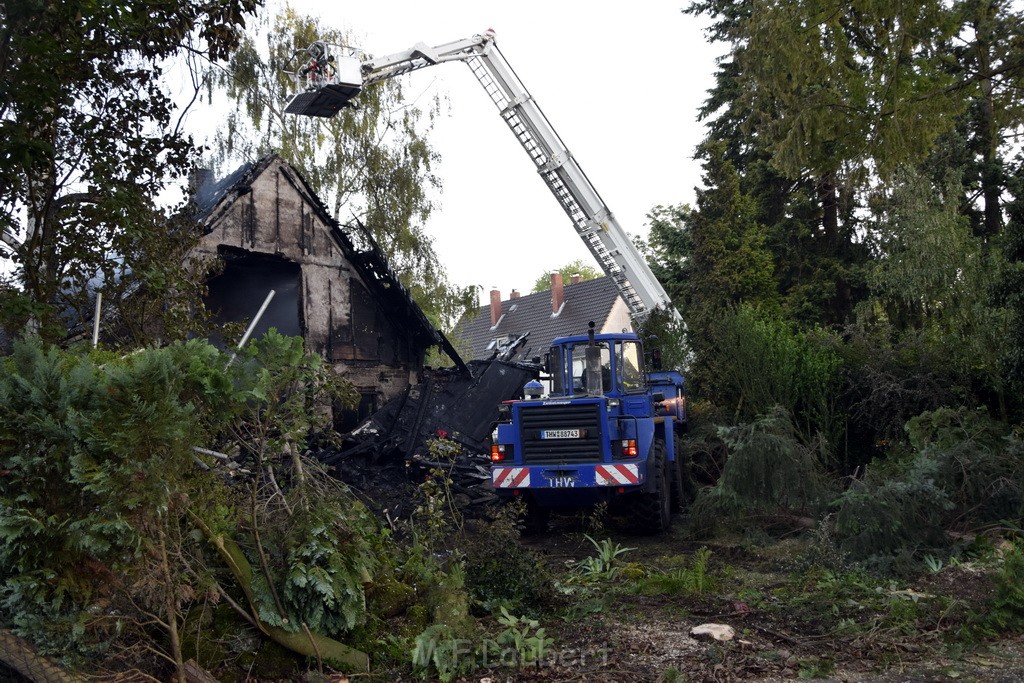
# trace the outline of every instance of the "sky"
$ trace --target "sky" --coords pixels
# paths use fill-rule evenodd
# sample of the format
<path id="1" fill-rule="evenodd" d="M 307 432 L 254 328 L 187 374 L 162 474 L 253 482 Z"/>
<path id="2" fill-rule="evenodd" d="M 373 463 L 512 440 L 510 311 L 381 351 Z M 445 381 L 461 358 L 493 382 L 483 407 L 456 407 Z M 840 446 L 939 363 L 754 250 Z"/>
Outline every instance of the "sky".
<path id="1" fill-rule="evenodd" d="M 325 24 L 350 31 L 357 46 L 376 56 L 399 52 L 421 42 L 438 45 L 494 29 L 498 47 L 627 233 L 647 236 L 647 213 L 655 206 L 693 202 L 701 167 L 692 156 L 705 131 L 696 114 L 713 82 L 715 59 L 726 47 L 707 43 L 700 20 L 681 13 L 684 2 L 637 0 L 631 2 L 521 1 L 513 3 L 391 0 L 386 2 L 336 3 L 291 0 L 295 10 L 320 17 Z M 437 207 L 425 227 L 452 283 L 479 286 L 481 303 L 495 286 L 506 300 L 513 287 L 526 294 L 540 275 L 578 259 L 595 263 L 526 154 L 466 65 L 454 63 L 434 66 L 402 77 L 407 95 L 425 102 L 438 93 L 448 104 L 430 137 L 442 160 L 436 170 L 444 186 Z M 267 12 L 281 6 L 276 2 L 268 2 Z"/>

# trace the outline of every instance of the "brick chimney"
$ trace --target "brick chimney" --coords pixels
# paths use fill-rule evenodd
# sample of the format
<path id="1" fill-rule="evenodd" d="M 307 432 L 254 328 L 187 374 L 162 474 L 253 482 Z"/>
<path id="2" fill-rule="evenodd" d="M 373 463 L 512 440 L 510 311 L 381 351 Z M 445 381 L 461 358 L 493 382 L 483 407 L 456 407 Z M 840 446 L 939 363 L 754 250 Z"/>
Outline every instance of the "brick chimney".
<path id="1" fill-rule="evenodd" d="M 561 273 L 556 271 L 550 274 L 551 288 L 552 315 L 556 315 L 559 313 L 564 301 L 564 291 L 562 277 Z"/>
<path id="2" fill-rule="evenodd" d="M 214 174 L 211 169 L 199 167 L 194 167 L 190 172 L 188 181 L 189 189 L 193 194 L 198 194 L 203 190 L 205 186 L 213 182 L 214 178 Z"/>
<path id="3" fill-rule="evenodd" d="M 520 298 L 521 294 L 515 289 L 513 289 L 510 294 L 510 299 L 514 300 Z"/>
<path id="4" fill-rule="evenodd" d="M 570 280 L 570 284 L 578 284 L 581 282 L 582 278 L 581 274 L 577 273 L 573 273 L 575 274 L 572 274 Z"/>
<path id="5" fill-rule="evenodd" d="M 502 314 L 501 296 L 500 292 L 497 288 L 493 288 L 490 292 L 490 311 L 491 327 L 496 326 Z"/>

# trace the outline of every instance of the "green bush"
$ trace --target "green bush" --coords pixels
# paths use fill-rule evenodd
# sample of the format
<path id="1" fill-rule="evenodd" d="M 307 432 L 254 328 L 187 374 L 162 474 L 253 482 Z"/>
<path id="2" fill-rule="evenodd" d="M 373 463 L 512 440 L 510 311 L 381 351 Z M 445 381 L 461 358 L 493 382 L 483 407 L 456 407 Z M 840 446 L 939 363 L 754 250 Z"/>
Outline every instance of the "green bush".
<path id="1" fill-rule="evenodd" d="M 45 349 L 36 339 L 18 342 L 0 377 L 0 623 L 34 642 L 43 653 L 58 654 L 73 664 L 137 667 L 166 678 L 169 662 L 181 671 L 183 638 L 195 643 L 202 620 L 184 618 L 192 605 L 233 595 L 239 608 L 279 631 L 277 642 L 290 648 L 288 633 L 303 633 L 299 652 L 313 640 L 306 628 L 322 636 L 340 635 L 365 619 L 363 584 L 370 580 L 382 542 L 377 524 L 342 486 L 301 455 L 310 432 L 327 421 L 321 406 L 344 392 L 317 356 L 306 355 L 301 341 L 270 332 L 246 348 L 232 366 L 216 348 L 198 340 L 118 357 Z M 196 446 L 242 453 L 247 458 L 230 470 L 192 450 Z"/>
<path id="2" fill-rule="evenodd" d="M 1003 563 L 996 577 L 996 594 L 985 619 L 985 630 L 993 634 L 1024 631 L 1024 553 L 1016 543 L 1003 557 Z"/>
<path id="3" fill-rule="evenodd" d="M 797 331 L 786 321 L 761 314 L 751 307 L 741 306 L 738 310 L 721 318 L 713 331 L 715 353 L 708 361 L 707 397 L 732 411 L 734 420 L 749 422 L 781 406 L 791 417 L 795 432 L 804 444 L 823 438 L 829 450 L 821 454 L 830 453 L 841 442 L 844 426 L 837 402 L 838 390 L 841 383 L 841 357 L 833 350 L 834 340 L 824 331 L 806 333 Z"/>
<path id="4" fill-rule="evenodd" d="M 720 429 L 720 437 L 729 450 L 720 481 L 715 486 L 701 490 L 693 507 L 691 523 L 699 533 L 709 532 L 719 525 L 749 525 L 752 517 L 763 517 L 766 522 L 778 515 L 815 515 L 827 504 L 832 493 L 830 481 L 822 471 L 821 460 L 814 451 L 801 443 L 787 413 L 780 408 L 749 424 Z"/>
<path id="5" fill-rule="evenodd" d="M 949 542 L 945 532 L 949 527 L 973 528 L 1005 519 L 1019 518 L 1024 508 L 1024 445 L 1006 426 L 975 410 L 943 408 L 924 413 L 908 422 L 907 430 L 911 453 L 900 461 L 868 467 L 864 480 L 855 481 L 834 504 L 837 543 L 854 559 L 941 547 Z"/>
<path id="6" fill-rule="evenodd" d="M 181 363 L 187 359 L 195 366 L 217 354 L 197 341 L 163 351 L 149 350 L 98 365 L 91 358 L 44 348 L 36 341 L 18 342 L 0 377 L 0 468 L 5 474 L 0 479 L 0 618 L 48 652 L 67 655 L 96 653 L 125 626 L 115 615 L 119 609 L 133 611 L 124 601 L 127 593 L 134 592 L 141 603 L 157 612 L 164 596 L 150 584 L 161 578 L 153 558 L 177 531 L 175 523 L 190 490 L 200 495 L 209 490 L 193 485 L 200 472 L 193 466 L 191 446 L 205 441 L 207 422 L 193 399 L 200 393 L 223 400 L 230 384 L 182 372 Z"/>
<path id="7" fill-rule="evenodd" d="M 505 506 L 493 521 L 478 524 L 468 528 L 462 547 L 465 557 L 467 585 L 476 604 L 488 612 L 496 612 L 500 606 L 514 612 L 532 611 L 550 602 L 555 592 L 551 575 L 541 560 L 521 543 L 516 506 Z"/>

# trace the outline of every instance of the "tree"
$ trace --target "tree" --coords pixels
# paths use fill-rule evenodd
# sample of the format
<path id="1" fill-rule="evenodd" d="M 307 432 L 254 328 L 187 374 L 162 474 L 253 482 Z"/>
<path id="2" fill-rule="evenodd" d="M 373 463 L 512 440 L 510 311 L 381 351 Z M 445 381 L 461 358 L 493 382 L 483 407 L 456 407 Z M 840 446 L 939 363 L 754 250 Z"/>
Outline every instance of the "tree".
<path id="1" fill-rule="evenodd" d="M 647 216 L 650 229 L 648 241 L 640 245 L 641 251 L 656 277 L 674 302 L 682 302 L 688 271 L 688 261 L 693 249 L 690 232 L 684 228 L 684 223 L 692 213 L 692 208 L 687 205 L 666 206 L 658 205 Z"/>
<path id="2" fill-rule="evenodd" d="M 884 174 L 904 161 L 924 158 L 938 134 L 950 128 L 964 104 L 951 88 L 956 80 L 947 68 L 949 56 L 943 51 L 958 29 L 954 16 L 940 3 L 880 4 L 852 0 L 841 6 L 810 0 L 780 0 L 751 13 L 732 37 L 746 44 L 739 63 L 744 96 L 750 103 L 749 130 L 766 135 L 774 151 L 773 160 L 790 178 L 807 171 L 822 179 L 841 171 L 847 161 L 859 166 L 872 159 Z"/>
<path id="3" fill-rule="evenodd" d="M 1003 157 L 1007 141 L 1013 144 L 1020 126 L 1024 121 L 1024 108 L 1020 93 L 1021 80 L 1024 75 L 1024 24 L 1020 7 L 1004 0 L 966 0 L 956 5 L 963 22 L 954 54 L 958 86 L 969 99 L 969 109 L 964 123 L 968 133 L 971 174 L 964 179 L 968 187 L 977 190 L 983 201 L 982 208 L 972 224 L 975 234 L 988 239 L 1000 233 L 1004 224 L 1002 198 L 1007 188 Z"/>
<path id="4" fill-rule="evenodd" d="M 1024 401 L 1019 397 L 1024 396 L 1024 169 L 1018 168 L 1012 176 L 1010 186 L 1013 192 L 1013 198 L 1008 207 L 1009 218 L 1005 236 L 1005 254 L 1008 262 L 1005 274 L 999 288 L 1001 302 L 1007 307 L 1010 316 L 1009 333 L 1003 363 L 1006 375 L 1009 394 L 1016 397 L 1016 411 L 1024 410 Z M 1016 419 L 1021 420 L 1019 411 Z"/>
<path id="5" fill-rule="evenodd" d="M 766 248 L 766 229 L 756 219 L 757 203 L 741 190 L 739 173 L 725 157 L 725 144 L 707 141 L 699 152 L 705 159 L 704 189 L 698 190 L 696 207 L 658 207 L 651 215 L 650 252 L 653 258 L 653 269 L 666 288 L 686 324 L 687 350 L 693 361 L 689 379 L 699 388 L 714 391 L 708 383 L 717 364 L 730 362 L 722 354 L 718 338 L 719 322 L 743 304 L 769 315 L 779 315 L 780 299 L 775 283 L 772 253 Z"/>
<path id="6" fill-rule="evenodd" d="M 775 309 L 779 302 L 774 280 L 772 255 L 765 247 L 766 229 L 756 221 L 756 205 L 750 196 L 742 192 L 738 172 L 724 157 L 724 144 L 709 143 L 701 150 L 706 156 L 704 182 L 706 189 L 698 190 L 696 209 L 682 207 L 656 214 L 652 223 L 651 246 L 663 264 L 675 264 L 682 279 L 668 285 L 695 342 L 695 351 L 699 353 L 699 340 L 711 323 L 725 311 L 742 303 Z"/>
<path id="7" fill-rule="evenodd" d="M 778 0 L 724 24 L 720 31 L 734 43 L 740 98 L 747 102 L 746 130 L 763 137 L 772 151 L 772 163 L 793 179 L 807 172 L 817 179 L 823 193 L 845 174 L 856 182 L 859 173 L 876 171 L 884 178 L 905 164 L 921 162 L 932 150 L 937 139 L 967 117 L 971 151 L 977 160 L 975 181 L 984 207 L 975 232 L 986 237 L 999 233 L 1003 222 L 1000 201 L 1006 186 L 1000 156 L 1003 132 L 1021 124 L 1020 81 L 1024 71 L 1022 52 L 1024 29 L 1020 10 L 1004 0 L 962 0 L 953 3 L 929 2 L 909 5 L 851 0 L 840 6 L 815 0 Z M 702 11 L 724 12 L 716 2 L 702 4 Z M 832 227 L 826 212 L 825 229 Z"/>
<path id="8" fill-rule="evenodd" d="M 849 322 L 853 306 L 863 292 L 858 264 L 867 256 L 853 243 L 858 229 L 854 207 L 854 186 L 844 180 L 836 184 L 831 192 L 821 193 L 819 181 L 806 171 L 794 176 L 780 169 L 771 137 L 751 130 L 750 121 L 755 117 L 754 102 L 747 94 L 750 84 L 742 65 L 747 58 L 749 41 L 744 32 L 755 9 L 750 2 L 727 3 L 709 0 L 693 3 L 686 11 L 692 14 L 707 14 L 713 21 L 707 33 L 712 40 L 731 41 L 731 52 L 720 60 L 715 83 L 697 116 L 708 123 L 707 143 L 722 143 L 725 157 L 739 173 L 741 190 L 753 201 L 756 220 L 766 228 L 765 244 L 774 256 L 776 287 L 782 298 L 784 315 L 808 328 L 821 324 L 839 326 Z M 707 158 L 707 147 L 698 153 L 698 158 Z"/>
<path id="9" fill-rule="evenodd" d="M 67 321 L 58 315 L 87 308 L 88 291 L 100 283 L 111 299 L 129 289 L 157 297 L 184 293 L 169 286 L 179 262 L 167 258 L 169 233 L 184 243 L 190 233 L 186 230 L 171 231 L 173 210 L 161 209 L 156 200 L 169 183 L 185 175 L 194 157 L 191 141 L 172 125 L 173 105 L 161 82 L 162 63 L 186 50 L 222 60 L 236 44 L 247 14 L 254 12 L 259 0 L 183 0 L 158 6 L 133 3 L 41 0 L 0 4 L 0 227 L 16 269 L 17 285 L 3 291 L 7 329 L 19 329 L 30 320 L 46 337 L 63 337 Z M 152 259 L 154 239 L 161 241 L 160 258 Z"/>
<path id="10" fill-rule="evenodd" d="M 1003 413 L 1004 375 L 1000 362 L 1009 328 L 1008 311 L 994 302 L 993 294 L 1005 268 L 1002 254 L 986 247 L 983 239 L 973 234 L 969 219 L 960 213 L 957 199 L 962 185 L 957 177 L 949 177 L 938 188 L 914 171 L 909 170 L 901 174 L 875 231 L 879 241 L 880 255 L 869 276 L 874 314 L 884 316 L 886 324 L 899 334 L 919 334 L 925 343 L 944 350 L 953 368 L 963 376 L 974 380 L 975 390 L 984 389 L 993 393 Z"/>
<path id="11" fill-rule="evenodd" d="M 438 157 L 427 137 L 430 119 L 438 112 L 436 100 L 426 111 L 406 100 L 400 79 L 390 79 L 368 86 L 360 95 L 358 108 L 346 108 L 329 120 L 285 114 L 283 108 L 295 87 L 285 69 L 301 66 L 292 57 L 318 39 L 332 46 L 348 44 L 347 35 L 287 7 L 261 25 L 261 35 L 248 33 L 231 59 L 228 70 L 212 69 L 213 82 L 235 107 L 214 139 L 212 163 L 220 167 L 275 152 L 301 171 L 340 221 L 342 214 L 357 216 L 388 257 L 390 263 L 423 309 L 440 326 L 454 321 L 469 305 L 475 294 L 474 289 L 452 286 L 422 224 L 434 209 L 430 191 L 440 184 L 431 167 Z M 267 50 L 260 49 L 261 39 L 266 38 Z"/>
<path id="12" fill-rule="evenodd" d="M 601 272 L 593 266 L 586 263 L 581 259 L 577 259 L 557 269 L 561 275 L 564 282 L 569 282 L 573 276 L 579 275 L 582 281 L 592 280 L 604 276 Z M 533 286 L 532 293 L 542 292 L 551 289 L 550 273 L 545 273 L 538 277 Z"/>

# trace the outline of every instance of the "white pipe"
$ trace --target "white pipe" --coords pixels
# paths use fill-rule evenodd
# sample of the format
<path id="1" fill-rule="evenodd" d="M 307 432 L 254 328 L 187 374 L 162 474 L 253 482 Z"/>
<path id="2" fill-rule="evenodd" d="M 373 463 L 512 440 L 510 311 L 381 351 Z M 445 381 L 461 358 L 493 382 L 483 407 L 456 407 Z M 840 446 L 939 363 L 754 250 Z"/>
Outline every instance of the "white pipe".
<path id="1" fill-rule="evenodd" d="M 193 446 L 193 451 L 203 454 L 211 456 L 224 460 L 230 460 L 230 456 L 220 452 L 214 451 L 196 446 Z"/>
<path id="2" fill-rule="evenodd" d="M 92 342 L 92 346 L 94 349 L 98 346 L 98 341 L 102 300 L 102 291 L 96 291 L 96 301 L 94 317 Z"/>
<path id="3" fill-rule="evenodd" d="M 273 298 L 275 294 L 275 290 L 270 290 L 262 305 L 248 327 L 228 362 L 228 367 L 232 364 L 236 357 L 238 352 L 243 348 Z"/>

